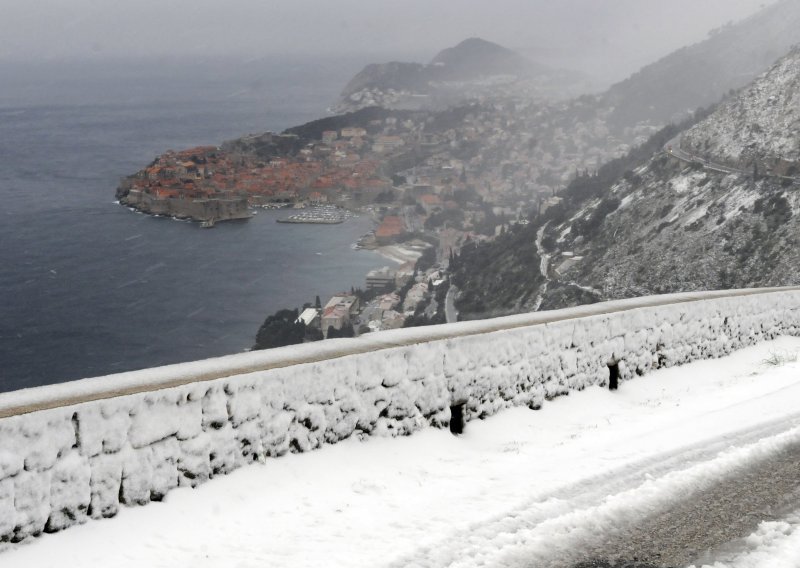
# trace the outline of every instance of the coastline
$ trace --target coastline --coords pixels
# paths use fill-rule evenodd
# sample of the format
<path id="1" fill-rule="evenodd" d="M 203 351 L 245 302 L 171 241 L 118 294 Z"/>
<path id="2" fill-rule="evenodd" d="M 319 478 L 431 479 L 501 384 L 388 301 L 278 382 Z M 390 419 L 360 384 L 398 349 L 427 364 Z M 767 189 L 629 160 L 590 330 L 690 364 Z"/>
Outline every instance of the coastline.
<path id="1" fill-rule="evenodd" d="M 118 193 L 116 203 L 136 212 L 156 217 L 167 217 L 179 220 L 198 222 L 209 222 L 213 223 L 234 220 L 247 220 L 254 216 L 245 198 L 237 199 L 200 199 L 192 200 L 171 198 L 157 199 L 138 191 L 131 191 L 126 194 Z"/>

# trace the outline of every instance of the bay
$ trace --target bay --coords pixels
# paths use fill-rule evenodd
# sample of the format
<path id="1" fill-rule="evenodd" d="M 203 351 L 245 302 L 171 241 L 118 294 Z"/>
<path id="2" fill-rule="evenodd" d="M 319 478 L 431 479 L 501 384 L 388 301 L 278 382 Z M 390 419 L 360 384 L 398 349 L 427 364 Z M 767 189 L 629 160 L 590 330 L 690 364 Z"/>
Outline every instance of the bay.
<path id="1" fill-rule="evenodd" d="M 120 177 L 134 172 L 166 149 L 216 143 L 250 132 L 275 131 L 319 117 L 333 95 L 330 87 L 287 97 L 293 85 L 273 85 L 273 96 L 227 99 L 216 96 L 205 99 L 189 89 L 186 100 L 153 101 L 139 100 L 109 103 L 0 107 L 0 392 L 239 352 L 251 346 L 257 329 L 269 313 L 362 285 L 366 271 L 387 264 L 378 254 L 354 250 L 351 245 L 373 226 L 371 218 L 361 216 L 335 226 L 276 224 L 287 211 L 262 211 L 249 221 L 220 223 L 211 231 L 190 223 L 136 214 L 114 202 L 114 190 Z"/>

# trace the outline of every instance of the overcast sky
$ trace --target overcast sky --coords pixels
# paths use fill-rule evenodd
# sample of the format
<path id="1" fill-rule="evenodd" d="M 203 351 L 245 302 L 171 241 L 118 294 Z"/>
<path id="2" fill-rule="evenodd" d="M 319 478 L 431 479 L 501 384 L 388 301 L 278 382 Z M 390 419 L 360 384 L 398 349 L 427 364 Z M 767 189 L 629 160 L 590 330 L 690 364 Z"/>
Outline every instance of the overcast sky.
<path id="1" fill-rule="evenodd" d="M 532 54 L 537 51 L 557 61 L 588 68 L 607 62 L 607 73 L 625 74 L 681 46 L 704 38 L 710 29 L 748 15 L 772 0 L 7 0 L 0 0 L 0 60 L 46 59 L 135 56 L 231 55 L 244 58 L 293 54 L 364 55 L 366 60 L 407 59 L 429 59 L 437 51 L 474 35 Z"/>

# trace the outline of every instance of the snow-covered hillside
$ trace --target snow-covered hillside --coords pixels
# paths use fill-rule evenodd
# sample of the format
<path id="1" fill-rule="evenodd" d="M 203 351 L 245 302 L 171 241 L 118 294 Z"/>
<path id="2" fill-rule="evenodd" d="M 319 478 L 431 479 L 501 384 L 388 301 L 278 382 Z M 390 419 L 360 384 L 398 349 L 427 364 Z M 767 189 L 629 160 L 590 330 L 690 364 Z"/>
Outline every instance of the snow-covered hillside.
<path id="1" fill-rule="evenodd" d="M 779 160 L 784 162 L 779 173 L 783 174 L 800 159 L 800 59 L 800 46 L 780 60 L 767 72 L 726 103 L 708 119 L 688 131 L 683 137 L 683 148 L 701 156 L 740 168 L 751 168 L 757 163 L 763 172 L 775 167 Z M 790 175 L 798 173 L 796 167 Z"/>
<path id="2" fill-rule="evenodd" d="M 800 282 L 800 106 L 800 49 L 794 49 L 760 78 L 718 107 L 710 116 L 671 142 L 646 162 L 626 172 L 599 195 L 572 204 L 566 221 L 549 224 L 545 241 L 553 247 L 547 250 L 558 267 L 564 258 L 577 259 L 562 265 L 548 289 L 570 287 L 595 290 L 597 300 L 680 291 L 790 285 Z"/>
<path id="3" fill-rule="evenodd" d="M 455 437 L 444 431 L 428 430 L 409 438 L 353 440 L 309 454 L 292 455 L 242 470 L 196 489 L 177 489 L 162 502 L 142 508 L 122 510 L 116 518 L 88 524 L 7 549 L 0 558 L 3 568 L 34 568 L 54 566 L 85 567 L 318 567 L 546 566 L 553 555 L 565 563 L 598 533 L 633 523 L 661 506 L 706 487 L 713 479 L 800 441 L 800 381 L 800 340 L 786 338 L 744 350 L 724 359 L 658 371 L 624 384 L 616 394 L 596 387 L 555 400 L 538 411 L 514 408 L 484 421 L 470 423 L 464 436 Z M 791 514 L 752 528 L 753 536 L 727 549 L 725 560 L 715 568 L 794 567 L 800 531 L 799 517 Z"/>

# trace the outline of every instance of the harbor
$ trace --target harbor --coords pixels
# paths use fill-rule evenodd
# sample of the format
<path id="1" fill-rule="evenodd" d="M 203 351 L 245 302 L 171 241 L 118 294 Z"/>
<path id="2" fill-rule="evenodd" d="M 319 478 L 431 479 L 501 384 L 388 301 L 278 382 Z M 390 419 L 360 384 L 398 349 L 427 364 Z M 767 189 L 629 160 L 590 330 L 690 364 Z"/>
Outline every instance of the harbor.
<path id="1" fill-rule="evenodd" d="M 279 223 L 325 224 L 341 224 L 352 214 L 345 210 L 334 206 L 315 206 L 285 218 L 280 218 L 276 220 Z"/>

